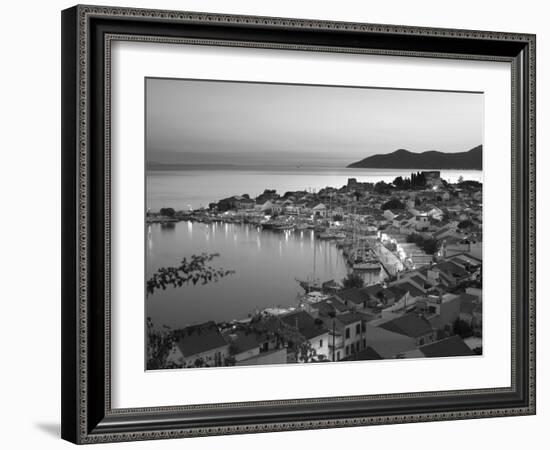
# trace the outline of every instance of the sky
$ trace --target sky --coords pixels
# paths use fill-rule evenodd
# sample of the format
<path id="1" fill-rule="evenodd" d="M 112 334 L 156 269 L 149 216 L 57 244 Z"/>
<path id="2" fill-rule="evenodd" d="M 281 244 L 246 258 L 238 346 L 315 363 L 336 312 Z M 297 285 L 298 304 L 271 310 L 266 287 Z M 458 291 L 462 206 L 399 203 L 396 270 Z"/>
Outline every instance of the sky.
<path id="1" fill-rule="evenodd" d="M 483 143 L 483 94 L 477 93 L 424 91 L 347 87 L 341 87 L 147 78 L 146 83 L 146 148 L 148 161 L 167 164 L 172 163 L 195 165 L 228 164 L 239 166 L 313 166 L 342 167 L 371 155 L 389 153 L 401 148 L 416 152 L 435 150 L 446 152 L 462 152 Z"/>

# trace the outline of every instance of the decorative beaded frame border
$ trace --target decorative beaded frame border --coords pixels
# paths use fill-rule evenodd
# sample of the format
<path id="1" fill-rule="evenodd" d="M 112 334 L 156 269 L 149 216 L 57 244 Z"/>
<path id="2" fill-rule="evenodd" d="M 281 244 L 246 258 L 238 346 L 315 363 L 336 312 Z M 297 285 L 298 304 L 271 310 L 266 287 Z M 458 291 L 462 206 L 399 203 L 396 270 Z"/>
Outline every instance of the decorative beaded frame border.
<path id="1" fill-rule="evenodd" d="M 78 349 L 77 400 L 78 430 L 77 443 L 91 443 L 262 432 L 446 420 L 535 414 L 535 172 L 535 35 L 524 34 L 356 23 L 280 18 L 226 15 L 171 11 L 91 6 L 77 6 L 78 65 L 77 72 L 77 130 L 78 148 L 77 152 L 78 228 L 77 256 L 78 276 Z M 88 188 L 89 184 L 88 149 L 88 67 L 89 63 L 88 44 L 88 22 L 93 17 L 130 18 L 186 23 L 238 24 L 257 27 L 269 26 L 283 29 L 309 29 L 366 32 L 375 32 L 384 34 L 449 37 L 503 41 L 520 41 L 528 44 L 528 94 L 529 116 L 527 121 L 528 145 L 528 262 L 528 273 L 529 297 L 525 300 L 528 304 L 528 405 L 524 407 L 451 411 L 445 412 L 283 422 L 262 424 L 195 428 L 96 434 L 88 433 L 87 369 L 88 365 L 88 258 Z M 512 386 L 508 388 L 485 389 L 310 399 L 299 399 L 259 402 L 143 408 L 112 410 L 110 399 L 110 123 L 110 87 L 111 43 L 118 40 L 163 43 L 263 48 L 331 52 L 499 61 L 511 62 L 513 78 L 516 70 L 514 58 L 444 53 L 367 49 L 235 41 L 177 38 L 161 38 L 149 36 L 111 34 L 105 37 L 105 141 L 105 241 L 105 344 L 106 366 L 105 416 L 151 412 L 171 412 L 229 406 L 276 405 L 290 405 L 358 399 L 420 398 L 424 396 L 451 395 L 459 396 L 513 391 L 515 384 L 515 369 L 516 347 L 512 341 Z M 516 226 L 517 211 L 512 203 L 512 231 Z M 514 153 L 516 125 L 512 120 L 512 151 Z M 515 277 L 512 276 L 512 303 L 516 302 Z M 512 176 L 512 193 L 517 192 L 516 177 Z M 516 271 L 515 258 L 512 258 L 512 275 Z M 512 332 L 516 324 L 513 307 L 512 318 Z M 516 82 L 512 78 L 512 90 L 516 89 Z M 517 106 L 512 101 L 513 115 Z M 512 251 L 515 251 L 513 232 Z"/>

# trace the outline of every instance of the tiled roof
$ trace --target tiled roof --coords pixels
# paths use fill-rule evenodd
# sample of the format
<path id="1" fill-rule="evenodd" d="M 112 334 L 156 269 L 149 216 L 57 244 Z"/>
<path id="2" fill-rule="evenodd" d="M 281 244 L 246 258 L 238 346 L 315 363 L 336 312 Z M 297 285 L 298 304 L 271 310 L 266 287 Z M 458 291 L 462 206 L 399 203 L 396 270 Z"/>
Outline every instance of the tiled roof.
<path id="1" fill-rule="evenodd" d="M 252 349 L 259 347 L 263 343 L 269 340 L 265 334 L 258 333 L 254 331 L 248 330 L 240 329 L 238 330 L 229 330 L 223 334 L 229 344 L 230 343 L 235 347 L 236 353 L 240 353 Z"/>
<path id="2" fill-rule="evenodd" d="M 302 310 L 298 311 L 292 312 L 281 317 L 281 320 L 286 324 L 297 329 L 299 333 L 307 339 L 311 339 L 315 337 L 319 336 L 328 332 L 328 330 L 320 320 L 319 321 L 315 319 L 308 313 Z"/>
<path id="3" fill-rule="evenodd" d="M 362 288 L 361 287 L 361 291 L 369 295 L 376 296 L 376 294 L 384 289 L 382 285 L 379 283 L 374 285 L 373 285 Z"/>
<path id="4" fill-rule="evenodd" d="M 404 285 L 411 285 L 408 283 L 403 283 L 403 285 L 400 284 L 398 285 L 391 286 L 386 289 L 384 289 L 383 294 L 384 294 L 384 298 L 392 298 L 399 299 L 403 297 L 407 292 L 409 289 L 403 286 Z"/>
<path id="5" fill-rule="evenodd" d="M 368 347 L 364 349 L 353 355 L 352 354 L 352 359 L 357 360 L 363 361 L 374 360 L 380 360 L 384 358 L 376 351 L 376 350 L 369 346 Z"/>
<path id="6" fill-rule="evenodd" d="M 476 296 L 465 293 L 460 295 L 460 312 L 466 314 L 471 314 L 475 311 L 481 310 L 481 304 Z"/>
<path id="7" fill-rule="evenodd" d="M 328 299 L 322 300 L 318 302 L 310 304 L 310 307 L 319 311 L 319 314 L 323 316 L 328 316 L 331 314 L 337 314 L 348 311 L 351 309 L 335 297 L 331 297 Z"/>
<path id="8" fill-rule="evenodd" d="M 455 335 L 445 339 L 419 347 L 419 350 L 427 357 L 440 357 L 463 356 L 470 356 L 475 354 L 464 342 L 460 336 Z"/>
<path id="9" fill-rule="evenodd" d="M 349 289 L 343 290 L 336 294 L 337 298 L 345 302 L 348 301 L 356 304 L 360 304 L 368 299 L 364 292 L 362 292 L 362 288 L 353 288 Z"/>
<path id="10" fill-rule="evenodd" d="M 381 328 L 415 338 L 423 336 L 432 332 L 433 330 L 431 324 L 425 318 L 413 313 L 409 313 L 383 323 L 379 325 Z"/>
<path id="11" fill-rule="evenodd" d="M 365 317 L 361 314 L 360 313 L 348 312 L 349 313 L 342 314 L 336 317 L 337 320 L 346 325 L 349 325 L 358 322 L 362 321 Z"/>
<path id="12" fill-rule="evenodd" d="M 420 286 L 424 287 L 426 285 L 424 284 L 429 284 L 428 282 L 421 277 L 417 275 L 410 278 L 410 280 L 414 282 Z"/>
<path id="13" fill-rule="evenodd" d="M 190 326 L 178 331 L 179 339 L 177 345 L 184 357 L 186 357 L 224 347 L 227 343 L 220 332 L 217 326 L 213 321 L 210 321 L 202 324 Z"/>
<path id="14" fill-rule="evenodd" d="M 441 271 L 453 276 L 457 276 L 459 277 L 463 276 L 468 275 L 468 272 L 463 268 L 456 264 L 451 261 L 446 261 L 439 263 L 434 267 L 436 267 Z"/>
<path id="15" fill-rule="evenodd" d="M 395 288 L 399 289 L 403 291 L 408 291 L 411 296 L 416 297 L 423 295 L 425 293 L 419 289 L 412 284 L 408 282 L 403 282 L 389 288 L 391 289 L 395 289 Z"/>

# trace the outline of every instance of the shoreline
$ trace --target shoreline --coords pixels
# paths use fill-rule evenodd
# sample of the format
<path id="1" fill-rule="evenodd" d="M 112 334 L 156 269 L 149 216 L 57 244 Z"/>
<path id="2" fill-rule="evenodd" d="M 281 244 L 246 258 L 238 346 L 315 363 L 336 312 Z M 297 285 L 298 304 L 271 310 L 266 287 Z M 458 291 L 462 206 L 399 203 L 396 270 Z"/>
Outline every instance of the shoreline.
<path id="1" fill-rule="evenodd" d="M 298 231 L 311 231 L 315 240 L 332 242 L 345 261 L 347 275 L 361 275 L 366 285 L 395 281 L 399 274 L 417 268 L 414 259 L 423 261 L 422 266 L 439 258 L 440 237 L 434 237 L 460 216 L 462 207 L 455 207 L 468 201 L 470 210 L 477 210 L 480 218 L 482 210 L 481 195 L 483 186 L 481 182 L 465 180 L 459 183 L 449 183 L 440 178 L 439 172 L 420 172 L 408 178 L 397 177 L 392 185 L 381 181 L 375 183 L 358 181 L 349 177 L 347 185 L 337 188 L 328 186 L 316 192 L 306 190 L 286 192 L 282 197 L 276 190 L 264 189 L 263 193 L 254 198 L 247 195 L 228 197 L 209 204 L 208 208 L 184 211 L 165 208 L 158 212 L 146 212 L 146 225 L 174 226 L 180 222 L 217 223 L 249 225 L 266 232 L 286 234 Z M 221 321 L 222 324 L 245 321 L 255 314 L 272 308 L 295 309 L 295 300 L 291 300 L 287 306 L 276 305 L 246 312 L 244 317 Z M 311 292 L 325 292 L 321 285 L 325 280 L 318 280 L 315 286 L 309 281 L 296 280 L 305 292 L 301 297 L 305 297 Z M 435 250 L 425 252 L 421 246 L 429 238 L 436 243 Z M 366 277 L 367 272 L 385 274 L 378 277 Z M 342 288 L 343 279 L 337 281 L 338 289 Z M 410 236 L 420 236 L 423 238 L 408 240 Z M 431 211 L 425 210 L 425 205 L 430 205 Z M 402 187 L 405 182 L 413 186 Z M 456 212 L 449 212 L 453 206 Z"/>

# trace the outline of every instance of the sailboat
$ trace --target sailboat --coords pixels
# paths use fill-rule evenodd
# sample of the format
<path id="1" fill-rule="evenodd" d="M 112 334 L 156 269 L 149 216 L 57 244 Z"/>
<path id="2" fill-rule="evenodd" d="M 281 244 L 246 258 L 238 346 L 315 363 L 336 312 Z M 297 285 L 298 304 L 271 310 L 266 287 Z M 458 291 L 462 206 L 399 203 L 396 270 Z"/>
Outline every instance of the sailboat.
<path id="1" fill-rule="evenodd" d="M 316 250 L 317 248 L 314 236 L 313 238 L 314 251 L 313 254 L 313 274 L 306 279 L 307 280 L 303 280 L 295 279 L 298 283 L 305 291 L 308 294 L 312 292 L 322 292 L 322 284 L 316 276 Z"/>

